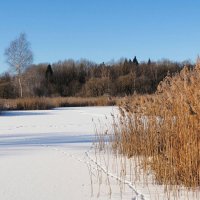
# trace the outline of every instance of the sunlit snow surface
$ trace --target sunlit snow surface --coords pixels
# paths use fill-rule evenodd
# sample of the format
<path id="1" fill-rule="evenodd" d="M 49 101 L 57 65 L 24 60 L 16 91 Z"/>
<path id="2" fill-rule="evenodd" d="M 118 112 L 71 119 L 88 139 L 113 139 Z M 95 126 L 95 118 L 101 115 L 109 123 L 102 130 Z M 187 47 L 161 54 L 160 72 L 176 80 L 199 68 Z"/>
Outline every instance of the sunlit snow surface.
<path id="1" fill-rule="evenodd" d="M 102 199 L 109 199 L 107 186 L 103 183 L 99 191 L 99 187 L 98 180 L 93 178 L 92 188 L 91 185 L 90 171 L 88 168 L 88 159 L 85 154 L 90 148 L 94 139 L 95 127 L 101 122 L 102 125 L 111 123 L 111 113 L 116 112 L 116 107 L 85 107 L 83 108 L 59 108 L 51 110 L 39 111 L 14 111 L 4 112 L 0 119 L 0 199 L 5 200 L 75 200 Z M 113 194 L 111 199 L 120 199 L 120 195 L 119 188 L 113 179 Z M 131 199 L 131 190 L 123 197 L 127 199 Z"/>
<path id="2" fill-rule="evenodd" d="M 95 159 L 95 155 L 91 148 L 93 141 L 95 141 L 95 130 L 108 129 L 112 122 L 111 113 L 118 114 L 117 107 L 85 107 L 83 108 L 59 108 L 51 110 L 39 111 L 14 111 L 4 112 L 0 117 L 0 200 L 86 200 L 127 199 L 131 200 L 148 199 L 163 199 L 163 188 L 152 185 L 147 186 L 139 182 L 134 184 L 126 183 L 121 194 L 120 191 L 121 186 L 117 180 L 118 176 L 116 173 L 116 164 L 113 169 L 112 156 L 109 157 L 111 165 L 106 173 L 101 170 L 106 168 L 100 158 L 98 163 L 94 163 L 91 159 Z M 112 194 L 109 194 L 110 185 Z M 99 180 L 103 181 L 99 186 Z M 179 199 L 188 199 L 182 197 Z"/>

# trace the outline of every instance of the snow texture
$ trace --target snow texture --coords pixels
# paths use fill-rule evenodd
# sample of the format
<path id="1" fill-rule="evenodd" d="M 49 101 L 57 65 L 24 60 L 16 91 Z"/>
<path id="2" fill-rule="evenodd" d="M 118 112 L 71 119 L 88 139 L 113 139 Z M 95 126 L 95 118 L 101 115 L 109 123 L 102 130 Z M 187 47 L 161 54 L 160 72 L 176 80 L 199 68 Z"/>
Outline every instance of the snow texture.
<path id="1" fill-rule="evenodd" d="M 148 185 L 134 182 L 121 176 L 116 171 L 118 164 L 113 169 L 112 165 L 116 161 L 113 155 L 109 155 L 109 161 L 105 162 L 106 154 L 104 158 L 98 157 L 93 148 L 93 143 L 95 140 L 95 132 L 96 128 L 103 131 L 109 128 L 112 122 L 111 113 L 115 114 L 118 112 L 116 107 L 94 107 L 72 108 L 59 108 L 51 110 L 39 111 L 14 111 L 4 112 L 0 117 L 0 200 L 69 200 L 93 200 L 97 199 L 102 200 L 111 199 L 115 200 L 122 199 L 132 200 L 163 199 L 165 197 L 162 186 Z M 180 199 L 188 199 L 188 192 L 186 197 L 181 195 Z"/>

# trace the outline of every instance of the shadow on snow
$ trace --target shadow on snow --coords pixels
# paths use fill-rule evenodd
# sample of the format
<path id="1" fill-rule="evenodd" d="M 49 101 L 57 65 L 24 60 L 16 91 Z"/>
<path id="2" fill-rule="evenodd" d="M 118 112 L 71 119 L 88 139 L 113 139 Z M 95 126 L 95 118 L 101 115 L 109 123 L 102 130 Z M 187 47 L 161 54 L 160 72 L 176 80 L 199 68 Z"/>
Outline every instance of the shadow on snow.
<path id="1" fill-rule="evenodd" d="M 22 116 L 32 116 L 36 115 L 34 116 L 43 115 L 47 115 L 51 114 L 47 112 L 43 112 L 35 111 L 36 112 L 32 111 L 3 111 L 1 114 L 1 116 L 5 117 L 9 117 Z"/>
<path id="2" fill-rule="evenodd" d="M 12 136 L 8 135 L 0 136 L 0 148 L 11 147 L 24 147 L 33 146 L 50 145 L 54 145 L 76 143 L 91 143 L 96 142 L 96 138 L 95 135 L 75 135 L 77 136 L 69 135 L 56 135 L 42 134 L 38 136 L 34 135 L 14 135 Z"/>

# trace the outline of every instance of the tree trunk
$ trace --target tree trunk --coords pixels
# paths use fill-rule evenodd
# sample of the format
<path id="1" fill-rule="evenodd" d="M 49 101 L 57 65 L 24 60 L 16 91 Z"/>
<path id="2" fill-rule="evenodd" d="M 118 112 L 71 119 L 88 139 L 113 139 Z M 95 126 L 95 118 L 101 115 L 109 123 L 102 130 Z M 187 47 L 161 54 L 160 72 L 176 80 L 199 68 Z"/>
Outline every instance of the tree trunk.
<path id="1" fill-rule="evenodd" d="M 20 95 L 21 99 L 23 97 L 23 93 L 21 81 L 20 75 L 18 78 L 19 86 Z"/>

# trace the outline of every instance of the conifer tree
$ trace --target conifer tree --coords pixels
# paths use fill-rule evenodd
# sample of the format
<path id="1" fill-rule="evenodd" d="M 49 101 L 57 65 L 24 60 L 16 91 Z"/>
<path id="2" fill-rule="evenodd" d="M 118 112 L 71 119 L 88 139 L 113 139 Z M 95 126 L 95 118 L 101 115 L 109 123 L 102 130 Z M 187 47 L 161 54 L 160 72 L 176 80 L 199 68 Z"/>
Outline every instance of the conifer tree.
<path id="1" fill-rule="evenodd" d="M 51 66 L 50 63 L 47 67 L 45 75 L 46 78 L 49 82 L 50 79 L 53 75 L 53 71 Z"/>
<path id="2" fill-rule="evenodd" d="M 150 57 L 147 64 L 150 65 L 151 65 L 151 62 Z"/>
<path id="3" fill-rule="evenodd" d="M 137 67 L 139 65 L 138 61 L 136 57 L 136 55 L 133 60 L 133 62 Z"/>

